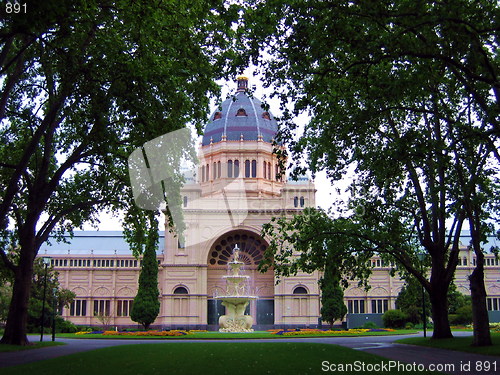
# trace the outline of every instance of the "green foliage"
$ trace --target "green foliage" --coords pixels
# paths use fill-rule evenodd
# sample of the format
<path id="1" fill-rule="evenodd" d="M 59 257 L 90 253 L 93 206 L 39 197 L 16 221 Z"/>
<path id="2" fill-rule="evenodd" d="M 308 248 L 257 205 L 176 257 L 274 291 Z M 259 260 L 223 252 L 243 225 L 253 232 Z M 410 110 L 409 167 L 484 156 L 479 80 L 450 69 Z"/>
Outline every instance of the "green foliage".
<path id="1" fill-rule="evenodd" d="M 45 301 L 44 320 L 43 325 L 50 328 L 52 316 L 54 312 L 53 307 L 54 297 L 56 301 L 56 308 L 60 310 L 64 307 L 68 307 L 76 296 L 75 293 L 61 287 L 58 278 L 58 272 L 54 271 L 53 266 L 48 266 L 47 271 Z M 41 320 L 45 285 L 45 268 L 41 258 L 37 258 L 34 264 L 34 272 L 30 296 L 28 311 L 28 330 L 31 332 L 38 332 L 40 329 L 40 318 Z M 54 295 L 54 288 L 56 292 Z"/>
<path id="2" fill-rule="evenodd" d="M 328 322 L 331 329 L 335 321 L 342 320 L 347 312 L 347 308 L 344 303 L 344 296 L 342 288 L 340 286 L 340 277 L 337 264 L 333 259 L 329 259 L 323 276 L 319 282 L 321 291 L 321 309 L 320 311 L 322 320 Z"/>
<path id="3" fill-rule="evenodd" d="M 154 321 L 158 315 L 160 307 L 158 284 L 158 264 L 156 255 L 156 251 L 158 244 L 159 237 L 158 230 L 158 222 L 154 213 L 149 213 L 148 217 L 149 221 L 149 227 L 147 231 L 148 235 L 145 239 L 143 261 L 141 272 L 139 278 L 139 287 L 138 292 L 134 300 L 130 316 L 132 320 L 143 325 L 146 330 Z"/>
<path id="4" fill-rule="evenodd" d="M 74 333 L 78 332 L 78 327 L 73 323 L 59 316 L 56 316 L 56 332 L 59 333 Z"/>
<path id="5" fill-rule="evenodd" d="M 45 278 L 45 267 L 39 257 L 34 264 L 34 273 L 32 283 L 28 308 L 28 331 L 37 333 L 40 329 L 40 321 L 42 313 L 43 297 Z M 56 306 L 59 311 L 64 307 L 68 307 L 75 297 L 74 293 L 61 287 L 58 280 L 58 273 L 51 267 L 47 267 L 47 277 L 45 303 L 44 318 L 45 316 L 44 326 L 49 327 L 51 323 L 51 319 L 53 312 L 53 306 L 54 298 L 56 299 Z M 4 284 L 0 286 L 0 321 L 6 321 L 12 295 L 12 288 L 13 278 L 6 278 Z M 58 323 L 64 326 L 69 326 L 70 322 L 64 323 L 64 320 L 57 315 Z M 53 289 L 57 290 L 54 296 Z"/>
<path id="6" fill-rule="evenodd" d="M 12 296 L 12 287 L 8 284 L 1 284 L 0 287 L 0 322 L 5 322 L 7 319 L 9 307 Z"/>
<path id="7" fill-rule="evenodd" d="M 453 279 L 459 251 L 459 236 L 467 219 L 475 241 L 475 250 L 481 252 L 479 244 L 492 229 L 485 223 L 498 212 L 499 185 L 497 179 L 498 172 L 500 123 L 498 72 L 499 53 L 497 31 L 498 8 L 495 2 L 459 0 L 448 2 L 417 2 L 409 0 L 377 2 L 323 1 L 248 1 L 249 7 L 240 30 L 243 36 L 243 55 L 260 66 L 269 86 L 275 87 L 274 95 L 279 97 L 285 110 L 278 139 L 288 145 L 295 165 L 303 166 L 303 160 L 308 159 L 307 168 L 314 173 L 325 171 L 333 183 L 355 170 L 349 201 L 336 204 L 335 213 L 339 219 L 350 220 L 358 226 L 353 233 L 343 232 L 348 236 L 368 239 L 372 248 L 377 244 L 380 252 L 404 267 L 404 272 L 415 276 L 430 293 L 435 326 L 434 337 L 451 337 L 447 319 L 447 289 Z M 415 250 L 425 250 L 431 270 L 423 274 L 415 254 Z M 293 119 L 299 113 L 307 113 L 312 117 L 301 134 Z M 410 236 L 417 241 L 417 246 L 408 246 Z"/>
<path id="8" fill-rule="evenodd" d="M 398 309 L 394 309 L 396 310 L 388 310 L 383 314 L 382 318 L 384 323 L 384 327 L 391 328 L 403 328 L 407 322 L 408 320 L 408 316 L 402 311 Z"/>
<path id="9" fill-rule="evenodd" d="M 472 306 L 470 305 L 465 305 L 459 308 L 458 308 L 454 314 L 450 314 L 450 324 L 455 325 L 467 325 L 472 323 Z"/>
<path id="10" fill-rule="evenodd" d="M 414 324 L 422 323 L 423 319 L 423 314 L 422 303 L 423 305 L 422 285 L 413 277 L 408 277 L 404 286 L 401 290 L 396 300 L 396 304 L 397 308 L 406 314 L 408 321 Z M 428 292 L 424 290 L 425 305 L 427 317 L 429 317 L 431 310 L 430 298 Z"/>
<path id="11" fill-rule="evenodd" d="M 364 325 L 360 328 L 367 329 L 374 329 L 379 328 L 376 323 L 370 321 L 363 324 Z"/>
<path id="12" fill-rule="evenodd" d="M 61 239 L 62 232 L 70 232 L 88 222 L 98 225 L 101 211 L 127 211 L 133 204 L 127 169 L 127 158 L 133 150 L 156 137 L 191 124 L 200 130 L 207 117 L 209 100 L 219 95 L 220 88 L 214 81 L 230 71 L 225 68 L 227 59 L 232 57 L 232 21 L 238 18 L 239 6 L 208 0 L 173 3 L 165 0 L 150 2 L 126 0 L 103 1 L 99 0 L 62 2 L 51 0 L 42 2 L 29 2 L 27 13 L 6 15 L 3 20 L 0 44 L 0 184 L 0 257 L 4 266 L 16 274 L 19 290 L 25 292 L 29 286 L 32 262 L 42 244 L 52 235 Z M 3 342 L 26 344 L 22 321 L 27 302 L 25 293 L 19 293 L 12 307 L 12 326 L 8 320 Z M 8 248 L 15 249 L 19 256 L 14 260 L 8 256 Z"/>

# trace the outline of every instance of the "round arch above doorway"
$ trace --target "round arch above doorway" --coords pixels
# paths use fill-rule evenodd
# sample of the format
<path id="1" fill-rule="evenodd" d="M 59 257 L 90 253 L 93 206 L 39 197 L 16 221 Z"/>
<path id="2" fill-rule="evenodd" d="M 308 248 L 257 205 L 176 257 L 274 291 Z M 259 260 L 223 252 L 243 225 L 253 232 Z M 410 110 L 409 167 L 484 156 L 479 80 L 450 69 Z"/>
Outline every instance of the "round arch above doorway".
<path id="1" fill-rule="evenodd" d="M 207 298 L 207 323 L 215 329 L 218 324 L 218 320 L 225 310 L 221 304 L 222 300 L 214 298 L 215 293 L 224 293 L 227 286 L 224 277 L 228 272 L 228 262 L 232 260 L 233 251 L 236 244 L 240 250 L 238 258 L 246 264 L 240 270 L 249 277 L 247 285 L 249 294 L 258 296 L 259 298 L 250 302 L 247 313 L 254 317 L 254 328 L 269 329 L 274 325 L 274 301 L 275 295 L 274 270 L 270 269 L 264 273 L 259 272 L 257 268 L 259 263 L 262 259 L 268 244 L 260 235 L 250 230 L 238 229 L 222 234 L 211 246 L 207 259 L 208 266 L 207 279 Z"/>
<path id="2" fill-rule="evenodd" d="M 238 230 L 229 232 L 220 237 L 213 245 L 209 253 L 208 262 L 208 267 L 216 267 L 225 266 L 231 259 L 233 250 L 236 244 L 237 244 L 240 250 L 240 260 L 244 262 L 246 266 L 257 266 L 262 259 L 264 253 L 267 248 L 267 244 L 259 235 L 247 230 Z"/>

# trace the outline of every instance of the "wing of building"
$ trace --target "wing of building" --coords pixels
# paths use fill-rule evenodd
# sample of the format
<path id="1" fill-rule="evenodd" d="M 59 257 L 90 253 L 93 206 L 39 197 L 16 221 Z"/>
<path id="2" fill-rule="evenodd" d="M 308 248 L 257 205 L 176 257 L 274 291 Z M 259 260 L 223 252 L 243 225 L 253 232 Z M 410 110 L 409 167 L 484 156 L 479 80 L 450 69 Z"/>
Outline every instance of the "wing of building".
<path id="1" fill-rule="evenodd" d="M 277 121 L 248 90 L 248 79 L 239 76 L 236 94 L 221 104 L 207 124 L 199 151 L 199 167 L 188 173 L 182 192 L 184 220 L 186 229 L 182 240 L 167 231 L 162 232 L 158 256 L 161 311 L 153 326 L 164 328 L 216 329 L 219 316 L 224 313 L 224 308 L 216 297 L 224 292 L 225 284 L 223 277 L 228 271 L 228 263 L 236 243 L 240 250 L 240 259 L 245 262 L 244 273 L 250 277 L 246 292 L 259 297 L 250 303 L 249 312 L 254 318 L 254 328 L 261 329 L 292 327 L 315 327 L 319 324 L 320 298 L 318 285 L 319 273 L 303 274 L 286 278 L 276 286 L 273 270 L 263 273 L 256 271 L 267 245 L 266 240 L 260 236 L 261 226 L 275 216 L 296 214 L 306 207 L 315 207 L 315 185 L 306 175 L 296 181 L 287 180 L 280 170 L 278 161 L 273 151 L 273 141 L 277 131 Z M 121 232 L 75 232 L 75 237 L 66 243 L 53 243 L 42 246 L 40 256 L 50 256 L 62 287 L 72 290 L 77 296 L 71 307 L 63 310 L 63 317 L 79 325 L 102 325 L 96 315 L 110 315 L 109 324 L 118 327 L 137 327 L 128 317 L 136 291 L 141 262 L 132 256 Z M 352 317 L 379 321 L 382 313 L 395 307 L 395 300 L 404 283 L 399 278 L 390 276 L 390 266 L 383 263 L 381 259 L 374 257 L 372 262 L 374 268 L 369 292 L 359 288 L 355 282 L 345 292 L 345 302 Z M 486 256 L 486 284 L 489 310 L 500 310 L 500 269 L 498 260 L 491 254 Z M 468 277 L 474 266 L 474 255 L 464 246 L 461 253 L 456 282 L 459 291 L 469 295 Z"/>

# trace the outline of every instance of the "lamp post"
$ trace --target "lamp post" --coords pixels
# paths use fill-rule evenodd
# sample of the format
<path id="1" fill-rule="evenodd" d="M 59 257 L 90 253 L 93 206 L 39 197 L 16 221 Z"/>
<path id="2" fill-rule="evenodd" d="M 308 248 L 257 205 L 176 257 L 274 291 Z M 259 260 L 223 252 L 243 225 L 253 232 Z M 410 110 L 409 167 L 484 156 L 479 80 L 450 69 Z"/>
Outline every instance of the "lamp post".
<path id="1" fill-rule="evenodd" d="M 47 268 L 51 261 L 51 257 L 43 257 L 42 260 L 45 269 L 44 276 L 44 287 L 43 291 L 42 310 L 41 321 L 40 325 L 41 329 L 40 341 L 43 341 L 44 328 L 45 308 L 46 291 L 47 279 Z"/>
<path id="2" fill-rule="evenodd" d="M 57 304 L 57 293 L 58 289 L 57 288 L 53 288 L 53 305 L 52 324 L 52 341 L 55 341 L 55 333 L 56 324 Z"/>
<path id="3" fill-rule="evenodd" d="M 425 289 L 423 285 L 421 286 L 422 292 L 422 299 L 423 319 L 423 330 L 424 338 L 428 337 L 427 336 L 426 331 L 426 320 L 427 322 L 425 303 Z M 417 254 L 420 261 L 422 276 L 424 272 L 423 262 L 425 258 L 425 253 L 422 252 Z"/>

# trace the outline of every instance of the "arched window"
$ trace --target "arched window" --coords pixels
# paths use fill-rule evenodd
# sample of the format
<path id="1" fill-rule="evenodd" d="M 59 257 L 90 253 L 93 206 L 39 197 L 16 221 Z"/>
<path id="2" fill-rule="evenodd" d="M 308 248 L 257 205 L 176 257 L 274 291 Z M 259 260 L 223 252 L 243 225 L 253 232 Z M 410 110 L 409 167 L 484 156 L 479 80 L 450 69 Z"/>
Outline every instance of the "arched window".
<path id="1" fill-rule="evenodd" d="M 293 291 L 292 306 L 293 316 L 305 316 L 309 315 L 308 293 L 306 289 L 301 286 L 297 286 Z"/>
<path id="2" fill-rule="evenodd" d="M 188 292 L 186 288 L 182 286 L 178 286 L 174 291 L 173 306 L 173 315 L 181 317 L 189 316 L 189 301 Z"/>
<path id="3" fill-rule="evenodd" d="M 181 286 L 180 286 L 175 289 L 173 294 L 182 294 L 187 295 L 188 293 L 187 289 L 185 287 Z"/>
<path id="4" fill-rule="evenodd" d="M 298 203 L 299 201 L 297 196 L 295 197 L 294 198 L 294 207 L 298 208 L 296 207 L 298 207 Z"/>
<path id="5" fill-rule="evenodd" d="M 236 116 L 247 116 L 247 114 L 245 110 L 246 109 L 241 108 L 239 109 L 238 110 L 236 114 Z"/>
<path id="6" fill-rule="evenodd" d="M 205 180 L 205 166 L 202 166 L 202 182 L 206 181 Z"/>
<path id="7" fill-rule="evenodd" d="M 207 164 L 206 167 L 206 180 L 208 181 L 210 178 L 209 168 L 209 164 Z"/>
<path id="8" fill-rule="evenodd" d="M 300 199 L 300 207 L 304 207 L 305 204 L 305 200 L 303 196 L 301 196 Z"/>
<path id="9" fill-rule="evenodd" d="M 268 178 L 267 177 L 267 164 L 264 160 L 263 165 L 263 171 L 264 179 Z"/>
<path id="10" fill-rule="evenodd" d="M 293 294 L 308 294 L 307 290 L 303 287 L 301 286 L 296 287 L 293 291 Z"/>
<path id="11" fill-rule="evenodd" d="M 254 178 L 256 177 L 256 172 L 257 164 L 256 160 L 252 160 L 252 164 L 251 162 L 252 167 L 252 171 L 251 175 L 253 179 Z"/>
<path id="12" fill-rule="evenodd" d="M 216 177 L 221 178 L 221 163 L 219 160 L 217 163 L 217 174 L 218 176 Z"/>
<path id="13" fill-rule="evenodd" d="M 245 177 L 248 178 L 250 177 L 250 160 L 246 160 L 245 163 Z"/>
<path id="14" fill-rule="evenodd" d="M 232 160 L 228 160 L 227 169 L 227 176 L 228 178 L 232 178 L 233 176 L 233 162 Z"/>
<path id="15" fill-rule="evenodd" d="M 215 180 L 217 177 L 217 165 L 215 161 L 213 164 L 213 179 Z"/>
<path id="16" fill-rule="evenodd" d="M 239 177 L 239 160 L 234 160 L 234 176 L 235 178 Z"/>
<path id="17" fill-rule="evenodd" d="M 183 206 L 186 207 L 187 207 L 188 202 L 188 198 L 189 197 L 185 196 L 183 198 Z"/>
<path id="18" fill-rule="evenodd" d="M 269 179 L 273 178 L 271 176 L 271 164 L 272 163 L 268 162 L 268 177 Z"/>

